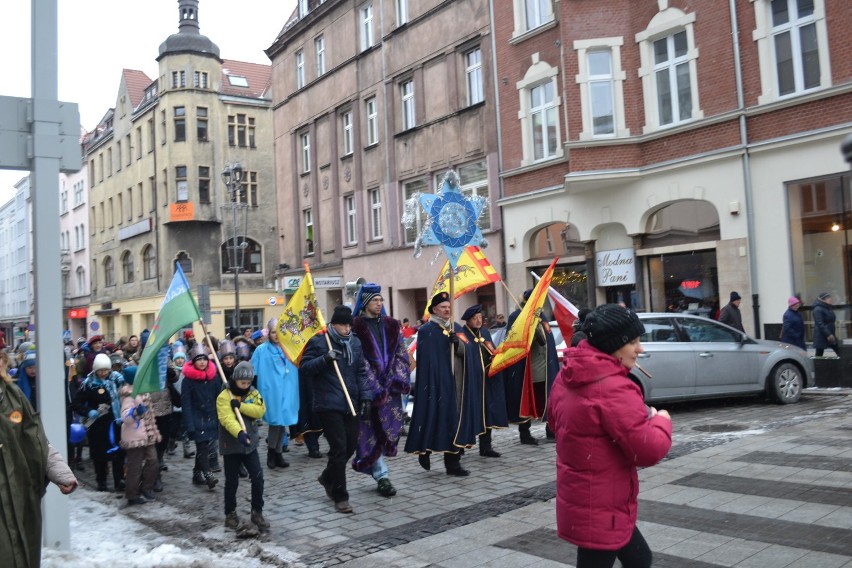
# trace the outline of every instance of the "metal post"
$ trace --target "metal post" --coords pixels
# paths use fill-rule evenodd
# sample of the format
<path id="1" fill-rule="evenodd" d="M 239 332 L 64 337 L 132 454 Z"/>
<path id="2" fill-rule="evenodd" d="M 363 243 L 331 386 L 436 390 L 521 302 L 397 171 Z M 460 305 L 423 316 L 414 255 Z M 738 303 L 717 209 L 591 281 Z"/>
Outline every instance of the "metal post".
<path id="1" fill-rule="evenodd" d="M 231 268 L 234 272 L 234 282 L 235 304 L 233 322 L 233 329 L 237 332 L 241 332 L 240 323 L 239 286 L 239 274 L 244 258 L 245 243 L 238 243 L 237 207 L 240 207 L 239 198 L 243 171 L 241 164 L 237 163 L 231 166 L 226 166 L 222 173 L 222 178 L 227 187 L 232 215 L 233 231 L 232 242 L 230 248 L 232 252 L 231 259 Z"/>
<path id="2" fill-rule="evenodd" d="M 234 286 L 235 300 L 234 328 L 239 333 L 241 332 L 240 321 L 239 288 L 239 274 L 241 266 L 238 260 L 238 249 L 237 212 L 237 197 L 236 189 L 232 188 L 233 235 L 233 239 L 232 243 L 233 247 Z"/>

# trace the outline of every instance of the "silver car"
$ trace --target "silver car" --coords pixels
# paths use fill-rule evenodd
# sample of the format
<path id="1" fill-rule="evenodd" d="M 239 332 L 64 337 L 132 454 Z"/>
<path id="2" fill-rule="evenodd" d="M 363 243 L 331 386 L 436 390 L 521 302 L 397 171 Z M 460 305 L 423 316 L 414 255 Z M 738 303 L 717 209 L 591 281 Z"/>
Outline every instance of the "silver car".
<path id="1" fill-rule="evenodd" d="M 756 340 L 741 332 L 717 321 L 698 316 L 678 313 L 638 313 L 646 329 L 640 340 L 645 352 L 639 355 L 639 364 L 653 379 L 634 368 L 632 374 L 639 380 L 647 402 L 757 394 L 765 393 L 780 403 L 787 404 L 800 400 L 803 388 L 813 386 L 815 379 L 814 365 L 806 352 L 794 346 L 773 341 Z"/>

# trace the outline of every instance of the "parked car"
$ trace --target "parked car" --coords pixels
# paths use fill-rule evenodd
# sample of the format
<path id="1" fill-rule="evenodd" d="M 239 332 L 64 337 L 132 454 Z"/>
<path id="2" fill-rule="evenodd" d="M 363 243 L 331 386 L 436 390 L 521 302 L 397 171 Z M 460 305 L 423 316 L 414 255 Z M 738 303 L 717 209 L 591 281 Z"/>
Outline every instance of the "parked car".
<path id="1" fill-rule="evenodd" d="M 638 313 L 646 329 L 641 339 L 645 352 L 639 356 L 639 365 L 650 374 L 651 379 L 636 368 L 632 372 L 642 389 L 647 402 L 744 395 L 766 394 L 780 403 L 787 404 L 796 402 L 800 399 L 803 389 L 814 385 L 815 379 L 814 365 L 806 352 L 794 346 L 774 341 L 758 340 L 717 321 L 699 316 L 677 313 Z M 561 361 L 566 345 L 564 340 L 556 343 Z M 558 326 L 555 322 L 551 322 L 555 336 Z"/>

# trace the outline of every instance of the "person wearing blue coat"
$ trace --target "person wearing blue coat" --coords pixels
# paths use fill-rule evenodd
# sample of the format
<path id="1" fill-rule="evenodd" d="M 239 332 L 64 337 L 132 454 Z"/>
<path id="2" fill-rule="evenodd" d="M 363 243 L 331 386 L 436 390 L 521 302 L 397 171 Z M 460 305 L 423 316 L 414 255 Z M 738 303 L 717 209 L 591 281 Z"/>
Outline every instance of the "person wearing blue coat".
<path id="1" fill-rule="evenodd" d="M 269 340 L 257 347 L 251 357 L 251 364 L 257 378 L 256 388 L 261 394 L 266 404 L 265 422 L 269 425 L 267 442 L 268 446 L 267 465 L 270 469 L 288 467 L 289 463 L 283 457 L 283 445 L 286 427 L 298 424 L 300 402 L 299 395 L 299 370 L 289 361 L 281 347 L 276 327 L 277 321 L 271 318 L 267 324 Z"/>
<path id="2" fill-rule="evenodd" d="M 824 351 L 827 347 L 833 349 L 839 358 L 840 355 L 836 333 L 836 315 L 832 309 L 832 298 L 830 292 L 822 292 L 818 297 L 813 306 L 814 334 L 814 346 L 817 358 L 823 356 Z"/>
<path id="3" fill-rule="evenodd" d="M 804 323 L 802 316 L 799 312 L 801 305 L 801 301 L 795 296 L 788 297 L 788 307 L 783 316 L 783 321 L 781 338 L 781 342 L 796 346 L 801 349 L 806 350 Z"/>
<path id="4" fill-rule="evenodd" d="M 218 441 L 219 424 L 216 406 L 216 400 L 223 388 L 223 384 L 215 365 L 208 360 L 209 351 L 206 346 L 198 343 L 191 349 L 189 355 L 192 360 L 184 364 L 182 371 L 184 378 L 181 388 L 181 405 L 183 418 L 188 438 L 194 441 L 196 445 L 195 465 L 192 480 L 195 485 L 206 484 L 210 490 L 219 482 L 211 471 L 210 460 L 211 446 L 217 445 Z"/>

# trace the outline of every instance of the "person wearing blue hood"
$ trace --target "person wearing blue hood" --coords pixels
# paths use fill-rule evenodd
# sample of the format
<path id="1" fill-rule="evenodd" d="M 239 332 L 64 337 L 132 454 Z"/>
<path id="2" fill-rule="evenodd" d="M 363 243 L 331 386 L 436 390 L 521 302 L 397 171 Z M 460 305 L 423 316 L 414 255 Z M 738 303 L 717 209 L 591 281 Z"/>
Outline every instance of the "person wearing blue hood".
<path id="1" fill-rule="evenodd" d="M 38 411 L 37 396 L 37 372 L 35 352 L 29 351 L 19 366 L 15 378 L 19 387 L 33 406 L 36 411 Z"/>

